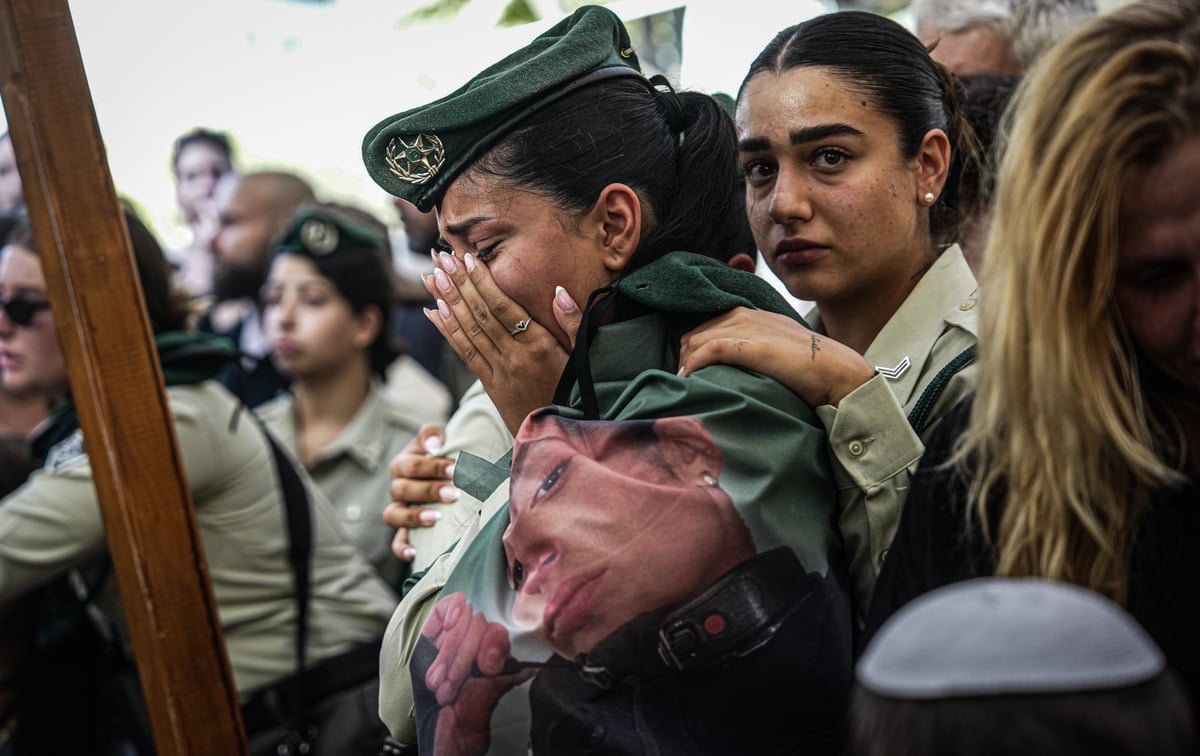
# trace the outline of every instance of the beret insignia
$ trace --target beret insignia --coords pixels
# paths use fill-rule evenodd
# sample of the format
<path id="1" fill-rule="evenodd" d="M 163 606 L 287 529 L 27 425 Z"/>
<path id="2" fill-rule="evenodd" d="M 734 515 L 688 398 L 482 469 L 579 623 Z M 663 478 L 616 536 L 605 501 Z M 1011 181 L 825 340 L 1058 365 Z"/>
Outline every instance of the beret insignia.
<path id="1" fill-rule="evenodd" d="M 419 185 L 424 184 L 436 176 L 445 161 L 445 150 L 441 139 L 435 135 L 422 133 L 414 136 L 407 142 L 403 136 L 391 138 L 386 149 L 386 163 L 390 171 L 404 182 Z"/>
<path id="2" fill-rule="evenodd" d="M 303 223 L 299 231 L 300 239 L 305 248 L 312 254 L 322 256 L 330 253 L 338 246 L 339 234 L 337 229 L 333 224 L 317 218 L 311 218 Z"/>

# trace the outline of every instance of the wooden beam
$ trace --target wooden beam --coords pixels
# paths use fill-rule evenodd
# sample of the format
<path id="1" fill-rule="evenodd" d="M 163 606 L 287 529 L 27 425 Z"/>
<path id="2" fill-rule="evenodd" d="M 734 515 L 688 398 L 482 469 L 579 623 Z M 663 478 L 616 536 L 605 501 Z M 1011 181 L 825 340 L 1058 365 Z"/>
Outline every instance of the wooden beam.
<path id="1" fill-rule="evenodd" d="M 238 703 L 192 505 L 129 240 L 111 178 L 66 0 L 0 0 L 0 88 L 48 289 L 95 478 L 113 563 L 159 754 L 248 754 Z"/>

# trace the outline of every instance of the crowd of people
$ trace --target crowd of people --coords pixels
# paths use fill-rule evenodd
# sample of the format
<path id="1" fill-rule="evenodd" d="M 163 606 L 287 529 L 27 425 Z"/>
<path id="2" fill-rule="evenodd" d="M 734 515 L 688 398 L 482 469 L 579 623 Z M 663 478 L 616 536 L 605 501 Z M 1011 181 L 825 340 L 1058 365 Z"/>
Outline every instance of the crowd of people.
<path id="1" fill-rule="evenodd" d="M 913 32 L 873 12 L 835 11 L 767 35 L 728 112 L 717 99 L 645 72 L 623 21 L 607 8 L 585 5 L 445 98 L 381 119 L 362 140 L 364 167 L 400 210 L 393 226 L 356 207 L 322 201 L 320 188 L 289 172 L 240 172 L 229 135 L 203 128 L 181 135 L 171 150 L 179 207 L 193 234 L 187 249 L 165 251 L 131 208 L 124 210 L 252 753 L 340 754 L 1168 754 L 1196 754 L 1200 670 L 1188 601 L 1200 587 L 1185 544 L 1200 527 L 1200 143 L 1200 0 L 1141 0 L 1101 15 L 1090 0 L 917 0 Z M 0 754 L 153 753 L 138 696 L 115 708 L 105 678 L 135 665 L 105 551 L 104 529 L 38 252 L 6 135 L 0 147 Z M 753 270 L 756 252 L 808 311 L 799 314 Z M 297 561 L 297 520 L 311 523 L 311 553 Z M 89 735 L 61 727 L 66 707 Z"/>

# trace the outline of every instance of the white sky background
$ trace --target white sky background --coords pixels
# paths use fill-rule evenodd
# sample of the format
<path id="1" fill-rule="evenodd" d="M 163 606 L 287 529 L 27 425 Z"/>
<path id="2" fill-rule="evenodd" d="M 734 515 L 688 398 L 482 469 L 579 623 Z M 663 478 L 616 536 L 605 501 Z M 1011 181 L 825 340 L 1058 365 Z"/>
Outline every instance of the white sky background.
<path id="1" fill-rule="evenodd" d="M 421 4 L 420 0 L 347 0 L 316 6 L 266 0 L 71 0 L 70 5 L 110 166 L 118 191 L 138 203 L 168 246 L 184 243 L 188 235 L 175 208 L 169 161 L 172 139 L 196 125 L 227 131 L 235 137 L 241 169 L 282 168 L 297 171 L 313 182 L 321 199 L 366 204 L 390 224 L 394 219 L 385 194 L 368 178 L 361 161 L 361 138 L 378 120 L 449 93 L 487 65 L 526 43 L 558 18 L 520 27 L 496 30 L 503 0 L 474 0 L 458 21 L 397 29 L 395 20 Z M 786 5 L 769 0 L 740 0 L 740 22 L 724 18 L 729 2 L 700 0 L 690 3 L 685 18 L 683 86 L 734 93 L 751 59 L 777 29 L 799 21 L 823 6 L 816 0 Z M 680 6 L 679 0 L 623 0 L 610 6 L 626 20 Z"/>
<path id="2" fill-rule="evenodd" d="M 379 120 L 449 93 L 483 68 L 531 40 L 559 17 L 516 28 L 495 28 L 506 0 L 474 0 L 457 21 L 398 28 L 395 21 L 423 4 L 423 0 L 341 0 L 324 6 L 269 0 L 70 0 L 70 6 L 111 170 L 118 192 L 137 204 L 167 247 L 183 246 L 191 235 L 176 208 L 169 159 L 173 138 L 198 125 L 228 132 L 234 137 L 241 170 L 276 168 L 296 171 L 312 182 L 320 199 L 366 206 L 390 225 L 397 221 L 387 195 L 368 178 L 361 159 L 361 137 Z M 737 0 L 692 0 L 685 13 L 682 72 L 668 72 L 686 88 L 735 93 L 750 62 L 776 31 L 832 6 L 832 0 Z M 608 5 L 626 21 L 681 6 L 680 0 L 620 0 Z"/>

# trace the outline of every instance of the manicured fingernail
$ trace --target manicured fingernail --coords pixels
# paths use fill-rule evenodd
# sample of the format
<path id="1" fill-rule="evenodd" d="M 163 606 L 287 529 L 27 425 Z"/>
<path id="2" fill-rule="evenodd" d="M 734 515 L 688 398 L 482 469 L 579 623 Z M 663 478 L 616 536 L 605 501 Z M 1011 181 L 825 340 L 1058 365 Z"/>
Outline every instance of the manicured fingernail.
<path id="1" fill-rule="evenodd" d="M 452 463 L 452 464 L 448 465 L 445 470 L 445 474 L 448 478 L 452 479 L 455 473 L 456 465 Z"/>
<path id="2" fill-rule="evenodd" d="M 443 449 L 443 443 L 441 438 L 437 436 L 429 436 L 423 443 L 424 448 L 428 453 L 436 455 Z"/>
<path id="3" fill-rule="evenodd" d="M 412 547 L 408 547 L 404 549 L 402 553 L 405 560 L 411 561 L 415 558 L 416 554 L 416 550 Z"/>
<path id="4" fill-rule="evenodd" d="M 463 259 L 466 269 L 469 273 L 475 271 L 476 263 L 474 255 L 468 253 L 465 254 Z"/>
<path id="5" fill-rule="evenodd" d="M 447 253 L 441 253 L 441 266 L 446 272 L 451 273 L 455 272 L 457 268 L 457 264 L 453 256 Z"/>
<path id="6" fill-rule="evenodd" d="M 422 310 L 426 317 L 432 322 L 433 320 L 433 312 L 431 309 L 422 307 Z"/>
<path id="7" fill-rule="evenodd" d="M 454 602 L 450 604 L 444 617 L 443 628 L 447 629 L 454 626 L 462 613 L 463 605 L 461 602 Z"/>
<path id="8" fill-rule="evenodd" d="M 432 524 L 438 522 L 442 516 L 441 512 L 434 510 L 423 510 L 418 515 L 419 522 L 420 521 L 427 524 Z"/>
<path id="9" fill-rule="evenodd" d="M 685 366 L 681 366 L 678 370 L 677 372 L 677 376 L 680 377 L 685 377 L 687 371 Z"/>
<path id="10" fill-rule="evenodd" d="M 437 302 L 439 312 L 444 319 L 449 320 L 452 316 L 450 309 L 444 300 L 439 299 Z"/>
<path id="11" fill-rule="evenodd" d="M 444 502 L 452 502 L 457 500 L 459 496 L 458 490 L 452 486 L 442 486 L 439 490 L 439 499 Z"/>
<path id="12" fill-rule="evenodd" d="M 430 250 L 431 259 L 435 268 L 438 267 L 438 253 L 436 248 Z"/>
<path id="13" fill-rule="evenodd" d="M 560 308 L 565 312 L 570 312 L 576 310 L 576 304 L 564 287 L 557 285 L 555 296 Z"/>
<path id="14" fill-rule="evenodd" d="M 435 271 L 434 275 L 437 287 L 444 292 L 449 292 L 451 289 L 451 285 L 449 277 L 440 269 Z"/>
<path id="15" fill-rule="evenodd" d="M 444 671 L 445 665 L 435 663 L 428 671 L 426 677 L 426 684 L 431 690 L 436 689 L 441 682 L 444 676 Z"/>

